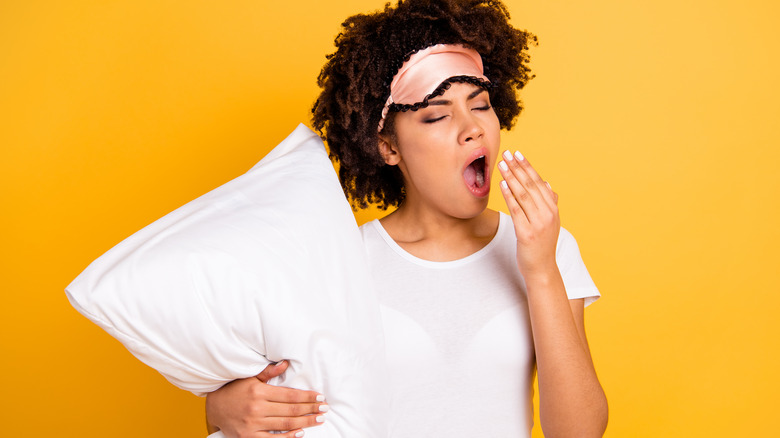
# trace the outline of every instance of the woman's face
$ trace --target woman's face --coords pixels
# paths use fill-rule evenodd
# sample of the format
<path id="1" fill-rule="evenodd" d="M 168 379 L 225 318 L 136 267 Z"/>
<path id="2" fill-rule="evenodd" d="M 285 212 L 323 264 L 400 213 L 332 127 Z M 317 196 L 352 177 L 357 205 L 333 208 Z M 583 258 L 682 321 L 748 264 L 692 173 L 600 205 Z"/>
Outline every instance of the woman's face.
<path id="1" fill-rule="evenodd" d="M 488 93 L 485 89 L 469 83 L 454 83 L 443 95 L 429 100 L 429 106 L 418 110 L 397 113 L 394 120 L 395 134 L 394 150 L 398 154 L 396 161 L 404 176 L 406 193 L 405 204 L 422 202 L 424 206 L 435 209 L 449 216 L 464 219 L 475 217 L 487 208 L 491 172 L 498 154 L 500 139 L 500 123 L 490 103 Z"/>

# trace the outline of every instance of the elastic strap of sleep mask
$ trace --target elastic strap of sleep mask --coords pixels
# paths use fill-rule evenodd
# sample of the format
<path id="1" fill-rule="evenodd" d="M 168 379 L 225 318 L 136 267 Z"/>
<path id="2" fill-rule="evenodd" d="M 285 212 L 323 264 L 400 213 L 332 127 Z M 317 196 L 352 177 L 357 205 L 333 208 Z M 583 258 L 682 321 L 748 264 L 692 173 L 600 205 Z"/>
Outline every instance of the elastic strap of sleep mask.
<path id="1" fill-rule="evenodd" d="M 381 119 L 378 126 L 379 133 L 383 128 L 385 119 L 392 104 L 413 104 L 424 101 L 431 94 L 447 79 L 458 76 L 464 76 L 473 77 L 486 82 L 490 82 L 484 75 L 483 64 L 480 54 L 476 51 L 459 44 L 438 44 L 416 52 L 410 56 L 395 75 L 390 86 L 390 94 L 382 110 Z"/>

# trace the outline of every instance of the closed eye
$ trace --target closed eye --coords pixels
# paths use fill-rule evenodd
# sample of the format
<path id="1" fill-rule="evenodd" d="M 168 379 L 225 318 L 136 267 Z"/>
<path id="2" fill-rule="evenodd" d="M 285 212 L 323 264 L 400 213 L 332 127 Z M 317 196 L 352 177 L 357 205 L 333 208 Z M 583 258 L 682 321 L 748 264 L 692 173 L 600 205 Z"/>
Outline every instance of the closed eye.
<path id="1" fill-rule="evenodd" d="M 485 111 L 486 111 L 492 108 L 491 107 L 490 105 L 485 105 L 485 106 L 474 108 L 474 110 Z"/>
<path id="2" fill-rule="evenodd" d="M 430 124 L 430 123 L 434 123 L 441 120 L 445 118 L 447 116 L 440 116 L 442 117 L 425 119 L 424 122 Z"/>

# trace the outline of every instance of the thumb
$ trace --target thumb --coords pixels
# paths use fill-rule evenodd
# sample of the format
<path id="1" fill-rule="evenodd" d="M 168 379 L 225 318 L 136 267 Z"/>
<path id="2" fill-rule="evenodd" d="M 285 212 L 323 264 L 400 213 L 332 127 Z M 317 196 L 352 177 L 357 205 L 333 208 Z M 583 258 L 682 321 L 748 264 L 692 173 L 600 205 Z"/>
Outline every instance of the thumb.
<path id="1" fill-rule="evenodd" d="M 279 376 L 285 372 L 289 365 L 288 361 L 283 360 L 273 364 L 269 364 L 261 373 L 256 376 L 257 379 L 264 383 L 266 383 L 272 378 Z"/>

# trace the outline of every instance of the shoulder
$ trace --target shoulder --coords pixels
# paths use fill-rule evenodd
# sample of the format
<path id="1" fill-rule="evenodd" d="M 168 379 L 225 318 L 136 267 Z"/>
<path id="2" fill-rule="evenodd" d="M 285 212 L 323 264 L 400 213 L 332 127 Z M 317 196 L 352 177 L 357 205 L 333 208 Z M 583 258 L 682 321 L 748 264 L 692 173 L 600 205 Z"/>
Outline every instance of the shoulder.
<path id="1" fill-rule="evenodd" d="M 383 230 L 377 219 L 365 223 L 359 227 L 359 232 L 364 248 L 368 255 L 377 251 L 381 248 L 380 245 L 386 245 L 385 240 L 382 234 Z"/>
<path id="2" fill-rule="evenodd" d="M 587 306 L 596 300 L 600 294 L 589 273 L 582 258 L 578 244 L 573 234 L 564 228 L 560 228 L 558 242 L 556 250 L 556 260 L 570 299 L 585 298 L 584 304 Z"/>
<path id="3" fill-rule="evenodd" d="M 569 250 L 571 246 L 577 248 L 576 238 L 565 228 L 561 227 L 558 238 L 558 249 L 564 248 Z M 514 231 L 512 225 L 512 220 L 510 215 L 499 210 L 499 233 L 510 233 L 514 236 Z"/>
<path id="4" fill-rule="evenodd" d="M 371 221 L 369 221 L 358 227 L 360 234 L 365 242 L 366 238 L 377 234 L 376 226 L 375 222 L 379 221 L 375 219 Z"/>
<path id="5" fill-rule="evenodd" d="M 565 254 L 574 251 L 579 252 L 578 244 L 574 236 L 565 228 L 561 227 L 559 233 L 556 251 L 556 254 Z"/>
<path id="6" fill-rule="evenodd" d="M 579 258 L 579 247 L 575 238 L 567 229 L 561 227 L 559 233 L 556 250 L 556 257 L 561 261 L 572 257 Z M 515 241 L 514 231 L 511 216 L 506 213 L 499 211 L 500 219 L 498 231 L 500 239 L 505 242 L 510 241 Z"/>

